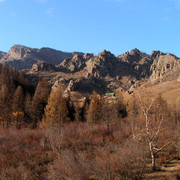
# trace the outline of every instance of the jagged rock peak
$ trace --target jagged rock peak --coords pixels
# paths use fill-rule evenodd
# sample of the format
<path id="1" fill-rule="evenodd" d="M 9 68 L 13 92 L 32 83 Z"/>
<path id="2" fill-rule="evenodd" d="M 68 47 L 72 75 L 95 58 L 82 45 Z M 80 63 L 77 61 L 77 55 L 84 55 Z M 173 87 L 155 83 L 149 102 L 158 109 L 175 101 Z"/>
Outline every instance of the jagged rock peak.
<path id="1" fill-rule="evenodd" d="M 88 60 L 93 57 L 95 56 L 91 53 L 92 54 L 88 53 L 85 53 L 87 54 L 84 54 L 83 58 L 86 60 Z"/>
<path id="2" fill-rule="evenodd" d="M 67 58 L 60 64 L 57 66 L 61 68 L 61 70 L 68 72 L 76 72 L 84 68 L 85 66 L 86 59 L 84 59 L 82 55 L 75 54 L 72 58 Z"/>
<path id="3" fill-rule="evenodd" d="M 107 51 L 104 49 L 105 50 L 101 50 L 103 51 L 98 54 L 102 55 L 104 55 L 109 52 Z"/>
<path id="4" fill-rule="evenodd" d="M 116 60 L 116 57 L 109 51 L 104 50 L 96 56 L 95 57 L 95 58 L 98 62 L 99 60 L 102 61 L 111 61 L 112 62 Z"/>
<path id="5" fill-rule="evenodd" d="M 29 47 L 22 45 L 17 44 L 13 45 L 10 49 L 10 50 L 14 50 L 27 49 L 33 49 Z"/>
<path id="6" fill-rule="evenodd" d="M 142 54 L 141 53 L 141 51 L 136 48 L 132 50 L 128 53 L 131 55 L 135 55 L 134 56 Z"/>
<path id="7" fill-rule="evenodd" d="M 166 54 L 158 50 L 156 51 L 153 50 L 150 56 L 155 59 L 155 58 L 161 56 L 159 55 L 164 55 Z"/>
<path id="8" fill-rule="evenodd" d="M 71 58 L 76 54 L 84 56 L 83 55 L 85 54 L 76 52 L 70 53 L 68 52 L 64 52 L 57 50 L 45 47 L 44 47 L 40 49 L 30 48 L 25 46 L 19 45 L 15 45 L 11 47 L 7 54 L 3 55 L 0 53 L 1 64 L 2 63 L 12 66 L 19 70 L 26 69 L 31 69 L 33 64 L 39 62 L 37 61 L 41 61 L 54 64 L 55 65 L 56 65 L 60 64 L 63 60 L 67 58 Z"/>
<path id="9" fill-rule="evenodd" d="M 98 56 L 103 56 L 110 55 L 114 56 L 111 52 L 104 49 L 103 51 L 98 54 Z"/>
<path id="10" fill-rule="evenodd" d="M 15 59 L 19 59 L 23 58 L 23 56 L 27 53 L 29 53 L 35 50 L 33 49 L 25 46 L 19 45 L 15 45 L 11 47 L 7 54 L 14 58 Z"/>
<path id="11" fill-rule="evenodd" d="M 72 59 L 75 60 L 79 59 L 83 59 L 83 56 L 78 54 L 75 54 Z"/>

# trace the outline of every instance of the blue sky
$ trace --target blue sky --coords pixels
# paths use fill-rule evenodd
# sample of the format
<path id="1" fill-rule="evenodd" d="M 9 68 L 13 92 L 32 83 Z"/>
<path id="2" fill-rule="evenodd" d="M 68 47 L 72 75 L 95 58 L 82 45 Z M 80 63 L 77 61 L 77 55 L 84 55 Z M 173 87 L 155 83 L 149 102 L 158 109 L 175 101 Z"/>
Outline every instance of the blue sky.
<path id="1" fill-rule="evenodd" d="M 59 50 L 70 52 L 75 51 L 88 52 L 97 54 L 104 49 L 108 50 L 117 55 L 121 54 L 134 48 L 137 48 L 142 51 L 150 54 L 152 50 L 159 50 L 165 52 L 173 53 L 179 57 L 180 57 L 180 0 L 0 0 L 0 50 L 7 52 L 12 45 L 17 44 L 35 48 L 50 47 Z"/>

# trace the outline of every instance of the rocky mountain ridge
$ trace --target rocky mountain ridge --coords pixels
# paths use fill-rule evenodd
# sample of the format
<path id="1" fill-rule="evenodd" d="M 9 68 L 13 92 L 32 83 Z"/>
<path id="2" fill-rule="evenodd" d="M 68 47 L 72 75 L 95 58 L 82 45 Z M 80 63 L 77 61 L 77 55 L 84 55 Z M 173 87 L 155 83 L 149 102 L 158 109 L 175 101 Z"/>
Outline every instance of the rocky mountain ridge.
<path id="1" fill-rule="evenodd" d="M 143 53 L 137 49 L 132 50 L 116 57 L 109 51 L 104 50 L 96 56 L 92 54 L 74 53 L 65 53 L 48 48 L 35 49 L 22 46 L 13 46 L 7 54 L 2 54 L 0 61 L 19 68 L 20 69 L 25 69 L 31 67 L 33 67 L 26 73 L 32 76 L 44 76 L 50 83 L 54 87 L 61 83 L 67 91 L 91 92 L 94 90 L 101 93 L 108 91 L 125 90 L 133 89 L 143 82 L 156 83 L 177 79 L 180 77 L 180 59 L 172 54 L 166 54 L 159 51 L 153 51 L 150 55 Z"/>
<path id="2" fill-rule="evenodd" d="M 166 54 L 159 51 L 152 51 L 151 55 L 140 52 L 137 48 L 116 57 L 111 52 L 104 50 L 96 56 L 92 54 L 75 55 L 71 58 L 66 59 L 56 67 L 57 69 L 54 68 L 54 73 L 58 76 L 54 76 L 52 84 L 56 85 L 60 83 L 66 87 L 68 91 L 83 91 L 83 92 L 96 90 L 98 92 L 103 93 L 104 91 L 125 90 L 133 89 L 143 82 L 155 83 L 162 82 L 169 80 L 178 79 L 180 72 L 180 59 L 175 56 L 171 54 Z M 45 67 L 43 72 L 45 73 L 46 69 Z"/>
<path id="3" fill-rule="evenodd" d="M 40 48 L 42 49 L 30 48 L 25 46 L 17 45 L 13 45 L 8 52 L 4 54 L 0 53 L 0 62 L 4 64 L 10 65 L 10 66 L 14 67 L 19 70 L 26 69 L 31 69 L 34 63 L 43 62 L 45 62 L 57 65 L 58 64 L 62 62 L 65 58 L 73 57 L 75 54 L 79 54 L 83 55 L 83 53 L 76 52 L 70 53 L 64 52 L 49 48 Z"/>

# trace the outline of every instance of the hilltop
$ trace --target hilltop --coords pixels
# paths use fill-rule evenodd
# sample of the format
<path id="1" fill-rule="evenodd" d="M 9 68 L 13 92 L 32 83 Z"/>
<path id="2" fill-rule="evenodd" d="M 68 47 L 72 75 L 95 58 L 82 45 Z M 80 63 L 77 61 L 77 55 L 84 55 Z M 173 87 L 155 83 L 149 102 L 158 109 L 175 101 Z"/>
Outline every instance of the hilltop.
<path id="1" fill-rule="evenodd" d="M 7 52 L 9 53 L 0 52 L 0 62 L 8 65 L 14 67 L 19 70 L 25 70 L 26 74 L 35 79 L 39 77 L 45 77 L 53 87 L 57 86 L 60 82 L 67 91 L 77 91 L 81 93 L 90 93 L 94 90 L 101 94 L 110 91 L 125 91 L 132 92 L 134 88 L 138 87 L 145 83 L 150 86 L 168 81 L 178 81 L 180 74 L 180 59 L 172 54 L 168 54 L 158 51 L 153 51 L 150 55 L 142 52 L 136 48 L 130 51 L 117 56 L 106 50 L 104 50 L 97 55 L 96 56 L 90 53 L 85 53 L 87 54 L 76 52 L 68 53 L 48 48 L 35 49 L 19 45 L 15 45 Z"/>
<path id="2" fill-rule="evenodd" d="M 45 62 L 54 64 L 58 64 L 62 62 L 65 58 L 72 57 L 75 55 L 73 54 L 83 54 L 78 52 L 67 53 L 69 52 L 64 52 L 49 48 L 45 48 L 45 47 L 40 49 L 34 48 L 30 48 L 25 46 L 19 45 L 13 45 L 7 53 L 1 53 L 0 51 L 0 62 L 11 66 L 16 68 L 17 70 L 30 69 L 34 63 L 41 62 Z"/>

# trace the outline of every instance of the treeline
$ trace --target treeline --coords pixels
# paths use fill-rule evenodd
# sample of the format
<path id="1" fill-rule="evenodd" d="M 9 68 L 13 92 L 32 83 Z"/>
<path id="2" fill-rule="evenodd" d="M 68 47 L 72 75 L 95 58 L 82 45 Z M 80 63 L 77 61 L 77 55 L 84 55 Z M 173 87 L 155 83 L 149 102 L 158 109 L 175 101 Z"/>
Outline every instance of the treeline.
<path id="1" fill-rule="evenodd" d="M 154 98 L 157 102 L 151 102 L 154 95 L 153 94 L 149 96 L 150 92 L 145 93 L 140 95 L 140 94 L 133 95 L 129 101 L 125 103 L 123 96 L 121 92 L 118 95 L 117 101 L 109 101 L 99 97 L 94 91 L 92 96 L 86 95 L 85 99 L 80 104 L 73 100 L 74 99 L 78 100 L 78 97 L 71 97 L 70 93 L 65 96 L 64 91 L 61 85 L 57 88 L 51 88 L 46 80 L 42 78 L 34 86 L 31 82 L 23 73 L 5 65 L 0 65 L 0 123 L 1 127 L 11 127 L 13 126 L 17 128 L 27 127 L 36 128 L 37 126 L 43 128 L 51 126 L 63 126 L 63 124 L 76 121 L 77 122 L 87 122 L 92 125 L 95 124 L 100 124 L 105 123 L 108 127 L 110 123 L 118 121 L 128 116 L 129 117 L 135 118 L 145 113 L 142 107 L 147 107 L 148 103 L 153 105 L 150 109 L 152 114 L 158 118 L 161 111 L 165 114 L 173 119 L 174 119 L 176 126 L 179 120 L 179 112 L 176 111 L 176 108 L 170 110 L 160 94 Z"/>
<path id="2" fill-rule="evenodd" d="M 126 116 L 126 110 L 124 105 L 122 99 L 118 99 L 118 103 L 109 104 L 95 96 L 91 101 L 88 95 L 84 101 L 83 105 L 79 106 L 74 104 L 71 100 L 70 94 L 66 99 L 63 95 L 63 90 L 61 86 L 55 89 L 51 89 L 48 83 L 45 79 L 40 79 L 35 88 L 30 81 L 23 73 L 11 68 L 1 64 L 0 69 L 0 125 L 3 127 L 7 127 L 14 126 L 17 128 L 25 127 L 29 127 L 36 128 L 40 123 L 41 127 L 55 125 L 61 125 L 61 126 L 65 123 L 75 121 L 87 121 L 93 123 L 97 123 L 101 121 L 107 122 L 111 119 L 115 120 L 121 116 Z"/>
<path id="3" fill-rule="evenodd" d="M 21 72 L 16 71 L 14 68 L 11 68 L 5 65 L 0 65 L 0 125 L 3 127 L 9 127 L 13 125 L 15 125 L 18 129 L 21 125 L 21 124 L 29 121 L 28 116 L 27 109 L 29 102 L 27 101 L 31 99 L 30 98 L 34 93 L 34 88 L 30 81 L 26 78 L 24 74 Z"/>
<path id="4" fill-rule="evenodd" d="M 14 126 L 17 128 L 25 127 L 30 126 L 34 128 L 36 127 L 39 120 L 41 120 L 42 115 L 44 111 L 44 108 L 47 102 L 48 97 L 50 92 L 50 88 L 47 82 L 44 80 L 39 81 L 35 89 L 30 80 L 21 72 L 15 70 L 15 69 L 8 67 L 5 65 L 0 65 L 0 125 L 3 127 L 7 127 Z"/>

